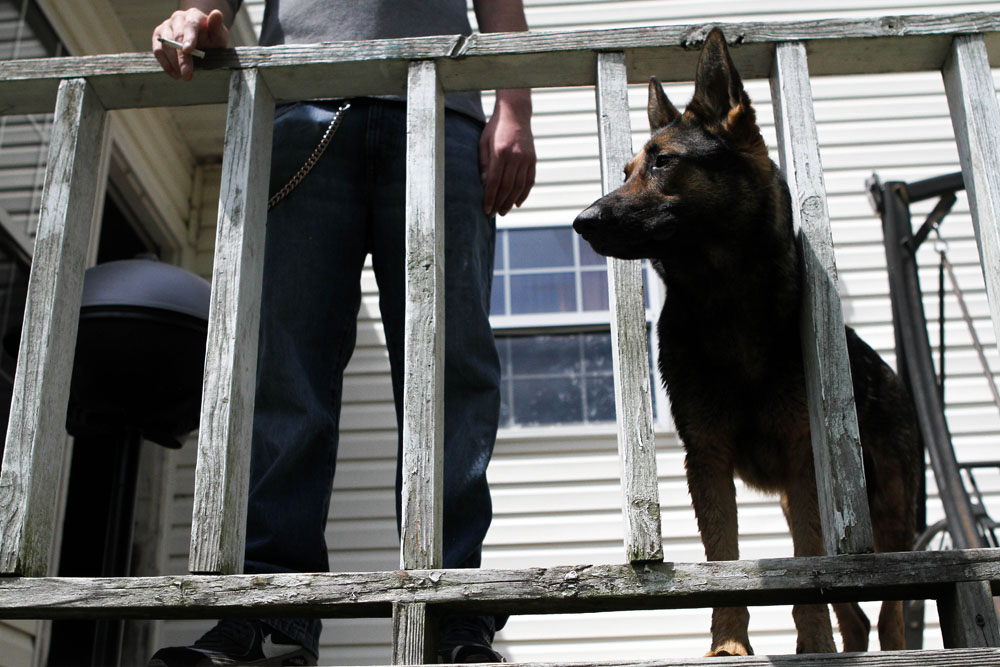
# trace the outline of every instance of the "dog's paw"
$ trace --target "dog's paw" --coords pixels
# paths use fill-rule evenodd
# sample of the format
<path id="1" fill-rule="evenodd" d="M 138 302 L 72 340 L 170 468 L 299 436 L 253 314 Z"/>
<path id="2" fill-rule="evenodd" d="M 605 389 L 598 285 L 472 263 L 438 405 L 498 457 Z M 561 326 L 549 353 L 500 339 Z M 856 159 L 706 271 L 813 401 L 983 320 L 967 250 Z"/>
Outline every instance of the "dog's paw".
<path id="1" fill-rule="evenodd" d="M 753 651 L 748 644 L 744 644 L 735 640 L 731 640 L 725 642 L 720 645 L 715 647 L 704 656 L 707 657 L 747 656 L 753 655 Z"/>

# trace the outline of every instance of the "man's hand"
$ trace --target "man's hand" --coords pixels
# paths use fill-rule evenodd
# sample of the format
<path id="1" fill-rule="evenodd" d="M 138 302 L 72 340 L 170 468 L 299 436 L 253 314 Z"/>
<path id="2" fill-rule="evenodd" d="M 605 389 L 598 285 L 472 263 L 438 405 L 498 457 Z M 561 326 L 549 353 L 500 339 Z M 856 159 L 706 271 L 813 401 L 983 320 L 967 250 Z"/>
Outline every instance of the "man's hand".
<path id="1" fill-rule="evenodd" d="M 483 132 L 480 142 L 480 171 L 484 186 L 484 210 L 488 216 L 506 215 L 513 206 L 520 206 L 528 195 L 535 181 L 536 157 L 530 123 L 531 111 L 530 91 L 526 89 L 497 91 L 494 111 Z"/>
<path id="2" fill-rule="evenodd" d="M 229 32 L 227 24 L 231 23 L 232 17 L 228 15 L 229 10 L 211 9 L 206 12 L 207 6 L 176 10 L 169 18 L 154 29 L 152 37 L 152 51 L 166 73 L 176 79 L 190 80 L 193 75 L 193 62 L 192 51 L 196 48 L 216 48 L 227 47 L 229 40 Z M 175 40 L 184 46 L 180 50 L 157 41 L 159 37 Z M 209 3 L 198 3 L 205 5 Z"/>
<path id="3" fill-rule="evenodd" d="M 534 184 L 536 157 L 530 123 L 532 109 L 529 89 L 497 90 L 494 111 L 483 133 L 480 143 L 480 170 L 484 185 L 484 209 L 488 215 L 504 215 L 514 206 L 521 206 Z M 482 33 L 524 31 L 528 29 L 523 7 L 523 0 L 472 0 L 479 29 Z"/>

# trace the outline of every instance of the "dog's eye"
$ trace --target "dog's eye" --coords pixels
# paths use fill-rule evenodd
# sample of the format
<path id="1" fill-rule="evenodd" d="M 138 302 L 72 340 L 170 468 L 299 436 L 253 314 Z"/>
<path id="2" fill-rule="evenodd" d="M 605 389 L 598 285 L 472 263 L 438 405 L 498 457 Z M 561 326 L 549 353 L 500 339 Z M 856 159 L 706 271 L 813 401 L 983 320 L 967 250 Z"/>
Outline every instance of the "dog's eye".
<path id="1" fill-rule="evenodd" d="M 661 169 L 669 165 L 673 161 L 674 155 L 667 153 L 658 153 L 654 160 L 653 167 L 655 169 Z"/>

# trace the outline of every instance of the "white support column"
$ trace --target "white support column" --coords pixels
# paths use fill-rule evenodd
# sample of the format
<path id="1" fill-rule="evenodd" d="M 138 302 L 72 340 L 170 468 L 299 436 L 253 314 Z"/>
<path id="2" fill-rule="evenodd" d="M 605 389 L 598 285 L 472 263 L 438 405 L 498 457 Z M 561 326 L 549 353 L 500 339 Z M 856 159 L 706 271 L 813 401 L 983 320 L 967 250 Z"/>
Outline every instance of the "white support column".
<path id="1" fill-rule="evenodd" d="M 641 261 L 608 258 L 609 293 L 615 393 L 625 528 L 625 550 L 629 562 L 663 560 L 655 444 L 653 435 L 649 356 Z M 621 52 L 598 53 L 597 85 L 596 90 L 603 193 L 611 192 L 623 183 L 623 169 L 632 156 L 625 53 Z"/>
<path id="2" fill-rule="evenodd" d="M 444 299 L 443 164 L 444 156 L 443 99 L 435 63 L 431 61 L 417 61 L 410 65 L 408 87 L 406 204 L 407 218 L 406 245 L 406 288 L 402 522 L 401 566 L 407 570 L 441 567 L 441 536 L 444 405 Z"/>
<path id="3" fill-rule="evenodd" d="M 274 100 L 259 70 L 235 70 L 231 76 L 207 342 L 198 449 L 189 569 L 194 573 L 237 573 L 242 571 L 244 546 L 263 258 Z"/>
<path id="4" fill-rule="evenodd" d="M 414 61 L 409 68 L 407 98 L 406 245 L 406 291 L 401 548 L 401 568 L 408 569 L 441 568 L 442 544 L 444 393 L 445 280 L 444 269 L 444 121 L 443 94 L 434 61 Z M 432 648 L 427 606 L 406 604 L 393 607 L 393 664 L 420 664 Z"/>
<path id="5" fill-rule="evenodd" d="M 833 242 L 822 172 L 805 47 L 801 42 L 784 42 L 776 45 L 771 85 L 780 161 L 791 192 L 793 214 L 801 245 L 804 270 L 802 316 L 802 340 L 819 505 L 826 552 L 830 555 L 873 552 L 874 546 L 861 453 L 859 431 L 837 279 Z"/>
<path id="6" fill-rule="evenodd" d="M 54 536 L 64 448 L 67 441 L 66 416 L 87 253 L 97 202 L 103 156 L 106 150 L 107 112 L 85 79 L 62 80 L 58 92 L 26 304 L 0 481 L 0 573 L 33 576 L 46 575 Z"/>
<path id="7" fill-rule="evenodd" d="M 959 35 L 954 38 L 951 51 L 943 70 L 943 74 L 964 180 L 977 239 L 994 329 L 1000 341 L 1000 112 L 983 35 Z"/>

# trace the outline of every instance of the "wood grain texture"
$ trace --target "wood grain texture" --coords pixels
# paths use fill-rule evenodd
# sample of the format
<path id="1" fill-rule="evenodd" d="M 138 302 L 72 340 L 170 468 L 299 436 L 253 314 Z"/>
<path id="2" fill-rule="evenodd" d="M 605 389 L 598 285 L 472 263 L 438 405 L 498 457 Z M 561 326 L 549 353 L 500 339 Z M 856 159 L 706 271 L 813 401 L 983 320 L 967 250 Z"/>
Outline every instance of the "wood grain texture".
<path id="1" fill-rule="evenodd" d="M 938 608 L 944 647 L 952 648 L 1000 647 L 1000 627 L 998 623 L 997 611 L 990 585 L 986 582 L 957 582 L 949 592 L 938 600 Z"/>
<path id="2" fill-rule="evenodd" d="M 402 93 L 409 59 L 437 59 L 444 90 L 595 84 L 597 52 L 625 51 L 630 82 L 645 82 L 652 73 L 667 81 L 690 81 L 700 46 L 712 26 L 719 25 L 735 48 L 732 57 L 744 78 L 766 78 L 770 74 L 775 41 L 805 41 L 813 75 L 853 74 L 942 69 L 955 34 L 984 32 L 994 67 L 1000 66 L 1000 14 L 977 13 L 946 16 L 925 15 L 784 22 L 702 24 L 571 32 L 498 33 L 389 40 L 213 50 L 198 64 L 194 82 L 180 82 L 163 75 L 152 54 L 125 54 L 0 62 L 0 114 L 44 112 L 52 108 L 59 79 L 88 77 L 107 108 L 225 103 L 229 68 L 261 68 L 274 95 L 278 100 Z"/>
<path id="3" fill-rule="evenodd" d="M 885 599 L 937 599 L 949 594 L 954 582 L 987 581 L 996 595 L 1000 590 L 1000 549 L 918 552 L 689 563 L 662 562 L 637 565 L 584 565 L 514 570 L 466 569 L 296 574 L 114 578 L 0 578 L 0 618 L 90 618 L 128 616 L 139 618 L 205 618 L 271 616 L 361 617 L 389 617 L 393 603 L 428 603 L 436 613 L 566 613 L 637 609 L 700 608 L 729 605 L 763 605 Z"/>
<path id="4" fill-rule="evenodd" d="M 431 649 L 431 638 L 428 632 L 429 623 L 428 612 L 428 605 L 424 603 L 409 604 L 395 603 L 392 606 L 392 634 L 393 638 L 392 659 L 391 665 L 408 665 L 429 664 L 437 662 L 436 657 Z"/>
<path id="5" fill-rule="evenodd" d="M 776 45 L 771 85 L 780 162 L 791 192 L 793 215 L 798 232 L 803 256 L 803 299 L 801 331 L 817 489 L 825 549 L 828 554 L 865 553 L 875 551 L 861 453 L 859 432 L 841 304 L 836 282 L 836 264 L 816 129 L 805 45 L 800 42 L 784 42 Z"/>
<path id="6" fill-rule="evenodd" d="M 189 570 L 198 573 L 229 573 L 242 572 L 259 321 L 261 285 L 274 101 L 258 70 L 234 70 L 230 88 L 215 250 L 199 434 Z"/>
<path id="7" fill-rule="evenodd" d="M 1000 341 L 1000 169 L 997 164 L 1000 157 L 1000 108 L 994 86 L 985 41 L 981 36 L 973 35 L 955 36 L 951 55 L 944 67 L 943 74 L 962 170 L 979 247 L 981 261 L 995 333 Z"/>
<path id="8" fill-rule="evenodd" d="M 663 560 L 656 454 L 653 428 L 649 349 L 641 261 L 608 258 L 608 283 L 614 375 L 614 386 L 625 525 L 625 551 L 628 562 Z M 625 56 L 623 52 L 599 53 L 596 93 L 603 193 L 608 193 L 623 184 L 623 171 L 632 154 Z"/>
<path id="9" fill-rule="evenodd" d="M 69 79 L 59 86 L 30 276 L 10 414 L 0 476 L 0 574 L 44 575 L 47 571 L 54 530 L 63 453 L 67 440 L 65 425 L 85 267 L 99 184 L 107 125 L 106 112 L 85 79 Z"/>
<path id="10" fill-rule="evenodd" d="M 921 651 L 857 653 L 822 655 L 790 655 L 704 658 L 678 657 L 641 661 L 631 661 L 558 663 L 558 667 L 936 667 L 995 667 L 1000 656 L 1000 649 L 974 649 L 959 652 L 935 650 Z M 555 667 L 555 663 L 513 663 L 510 667 Z"/>
<path id="11" fill-rule="evenodd" d="M 403 445 L 401 563 L 402 568 L 440 568 L 442 548 L 442 487 L 444 412 L 444 357 L 445 317 L 444 232 L 443 221 L 444 190 L 443 168 L 444 154 L 443 97 L 433 61 L 418 61 L 411 66 L 408 81 L 406 211 L 406 287 Z"/>

